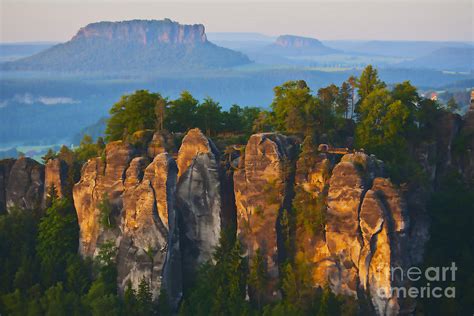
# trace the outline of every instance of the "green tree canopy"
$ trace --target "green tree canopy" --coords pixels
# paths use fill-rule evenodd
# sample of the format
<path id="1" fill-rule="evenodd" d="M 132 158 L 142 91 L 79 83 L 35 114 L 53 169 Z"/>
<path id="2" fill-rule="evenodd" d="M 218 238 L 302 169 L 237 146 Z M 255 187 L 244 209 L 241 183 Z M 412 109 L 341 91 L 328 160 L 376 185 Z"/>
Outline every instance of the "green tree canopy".
<path id="1" fill-rule="evenodd" d="M 371 65 L 368 65 L 364 70 L 361 75 L 357 81 L 357 85 L 359 98 L 361 102 L 371 93 L 375 90 L 381 88 L 383 88 L 387 85 L 379 79 L 377 70 Z"/>
<path id="2" fill-rule="evenodd" d="M 168 130 L 176 132 L 185 132 L 189 129 L 197 126 L 197 118 L 196 114 L 199 103 L 188 91 L 183 91 L 178 99 L 171 101 L 166 113 L 165 126 Z"/>
<path id="3" fill-rule="evenodd" d="M 163 98 L 157 93 L 151 93 L 147 90 L 138 90 L 132 94 L 122 96 L 121 100 L 113 105 L 109 112 L 111 116 L 108 121 L 105 133 L 106 133 L 108 141 L 120 140 L 137 131 L 147 129 L 154 129 L 156 125 L 155 107 L 158 101 Z"/>

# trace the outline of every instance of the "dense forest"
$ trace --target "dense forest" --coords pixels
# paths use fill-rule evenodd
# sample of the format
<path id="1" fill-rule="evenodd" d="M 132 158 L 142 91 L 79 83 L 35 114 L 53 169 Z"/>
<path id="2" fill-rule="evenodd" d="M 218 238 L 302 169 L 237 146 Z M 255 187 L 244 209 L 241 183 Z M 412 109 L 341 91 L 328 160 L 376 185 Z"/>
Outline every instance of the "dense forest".
<path id="1" fill-rule="evenodd" d="M 11 209 L 0 217 L 0 315 L 163 315 L 178 314 L 185 315 L 366 315 L 371 312 L 367 302 L 335 295 L 327 288 L 313 288 L 306 278 L 305 268 L 290 256 L 282 265 L 279 286 L 284 296 L 280 302 L 268 304 L 261 303 L 259 293 L 266 285 L 266 261 L 257 255 L 249 270 L 234 228 L 221 234 L 220 245 L 215 249 L 212 260 L 201 267 L 192 288 L 186 292 L 177 312 L 167 306 L 166 292 L 162 291 L 158 300 L 153 301 L 148 281 L 143 279 L 138 289 L 129 288 L 120 296 L 117 290 L 116 246 L 110 243 L 103 243 L 96 258 L 83 258 L 78 254 L 79 228 L 71 190 L 58 199 L 55 187 L 50 187 L 45 207 L 29 210 Z M 316 152 L 316 144 L 325 143 L 342 147 L 362 149 L 384 161 L 390 178 L 400 186 L 429 186 L 428 177 L 413 152 L 424 141 L 436 138 L 438 117 L 459 108 L 454 99 L 445 107 L 418 94 L 417 88 L 407 81 L 389 87 L 380 79 L 376 69 L 368 66 L 358 78 L 350 77 L 339 86 L 333 84 L 313 92 L 304 80 L 290 81 L 274 88 L 274 98 L 268 110 L 233 105 L 226 111 L 210 97 L 200 102 L 186 91 L 172 100 L 147 90 L 139 90 L 123 97 L 111 107 L 104 138 L 93 139 L 87 134 L 73 151 L 64 146 L 57 152 L 51 150 L 43 157 L 44 161 L 58 157 L 70 164 L 68 179 L 69 189 L 79 180 L 81 166 L 90 158 L 103 156 L 106 142 L 120 140 L 138 146 L 157 130 L 177 140 L 170 150 L 175 151 L 184 132 L 197 126 L 224 151 L 229 144 L 244 144 L 252 133 L 276 131 L 302 140 L 301 154 L 311 158 Z M 473 222 L 474 191 L 455 170 L 449 170 L 436 185 L 427 205 L 431 221 L 431 238 L 426 249 L 424 265 L 429 266 L 445 266 L 454 260 L 459 267 L 460 275 L 456 281 L 457 295 L 455 299 L 420 299 L 417 306 L 417 314 L 439 315 L 469 314 L 474 303 L 473 247 L 474 241 L 470 226 Z M 296 225 L 308 225 L 313 228 L 324 226 L 324 210 L 297 195 L 294 204 L 299 197 L 304 205 L 282 219 L 282 227 L 288 227 L 288 236 Z M 110 211 L 106 202 L 99 206 L 106 226 Z M 456 139 L 459 152 L 464 152 L 463 139 Z M 256 291 L 250 300 L 246 295 L 248 286 Z"/>

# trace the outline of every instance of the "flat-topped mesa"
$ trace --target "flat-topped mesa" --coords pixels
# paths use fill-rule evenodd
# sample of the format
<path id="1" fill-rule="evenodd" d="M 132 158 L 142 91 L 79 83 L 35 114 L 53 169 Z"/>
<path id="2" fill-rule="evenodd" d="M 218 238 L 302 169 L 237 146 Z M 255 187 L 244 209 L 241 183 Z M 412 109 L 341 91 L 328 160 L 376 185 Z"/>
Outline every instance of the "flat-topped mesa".
<path id="1" fill-rule="evenodd" d="M 177 161 L 179 172 L 176 206 L 178 210 L 180 227 L 180 242 L 183 267 L 183 280 L 185 289 L 189 289 L 195 278 L 198 267 L 202 264 L 212 259 L 212 255 L 219 242 L 221 232 L 229 222 L 223 203 L 222 193 L 224 185 L 219 159 L 219 153 L 213 143 L 203 135 L 199 129 L 192 129 L 186 135 L 179 150 Z"/>
<path id="2" fill-rule="evenodd" d="M 295 155 L 295 143 L 291 138 L 275 133 L 252 134 L 245 148 L 245 154 L 240 159 L 239 166 L 234 175 L 234 188 L 237 211 L 237 218 L 238 236 L 241 241 L 252 266 L 252 261 L 256 259 L 257 253 L 261 254 L 267 265 L 269 281 L 268 285 L 263 294 L 265 301 L 275 301 L 281 297 L 278 287 L 279 270 L 278 272 L 279 258 L 284 249 L 278 249 L 281 238 L 278 233 L 279 221 L 284 208 L 289 208 L 289 191 L 293 184 L 289 182 Z M 250 288 L 250 296 L 254 290 Z"/>
<path id="3" fill-rule="evenodd" d="M 165 18 L 164 20 L 136 20 L 117 22 L 102 22 L 92 23 L 80 29 L 72 40 L 93 40 L 98 39 L 108 41 L 120 41 L 138 43 L 144 45 L 175 44 L 188 44 L 203 43 L 207 42 L 204 25 L 200 24 L 188 25 L 183 25 Z"/>
<path id="4" fill-rule="evenodd" d="M 323 44 L 318 40 L 314 38 L 306 37 L 291 35 L 280 35 L 276 40 L 274 44 L 275 45 L 283 47 L 292 48 L 306 48 L 323 47 Z"/>

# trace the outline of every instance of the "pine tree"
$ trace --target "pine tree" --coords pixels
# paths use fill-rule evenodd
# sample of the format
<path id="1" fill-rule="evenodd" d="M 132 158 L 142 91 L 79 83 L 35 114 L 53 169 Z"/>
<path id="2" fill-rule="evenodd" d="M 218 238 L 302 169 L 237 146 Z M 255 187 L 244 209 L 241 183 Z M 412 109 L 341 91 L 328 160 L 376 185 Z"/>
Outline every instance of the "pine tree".
<path id="1" fill-rule="evenodd" d="M 147 315 L 151 315 L 152 311 L 153 311 L 152 294 L 150 288 L 149 282 L 147 281 L 145 277 L 143 277 L 140 282 L 138 287 L 137 296 L 137 309 L 139 313 L 137 314 L 145 316 Z"/>
<path id="2" fill-rule="evenodd" d="M 255 302 L 259 310 L 263 307 L 263 300 L 266 289 L 268 284 L 267 265 L 266 260 L 260 249 L 257 249 L 255 255 L 252 259 L 250 266 L 249 277 L 248 282 L 250 289 L 252 298 Z"/>

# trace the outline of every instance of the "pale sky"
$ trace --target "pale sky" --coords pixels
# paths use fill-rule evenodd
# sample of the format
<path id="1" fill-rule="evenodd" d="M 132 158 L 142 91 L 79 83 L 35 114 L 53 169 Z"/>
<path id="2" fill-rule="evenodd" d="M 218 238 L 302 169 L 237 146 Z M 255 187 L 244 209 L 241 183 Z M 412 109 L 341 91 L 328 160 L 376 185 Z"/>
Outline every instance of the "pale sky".
<path id="1" fill-rule="evenodd" d="M 159 19 L 168 18 L 186 24 L 203 23 L 207 32 L 257 32 L 269 35 L 291 34 L 313 37 L 324 40 L 344 39 L 413 40 L 474 41 L 473 0 L 438 0 L 434 1 L 422 0 L 373 0 L 369 1 L 353 0 L 280 0 L 238 1 L 234 0 L 180 1 L 158 0 L 0 0 L 0 42 L 40 41 L 67 41 L 76 33 L 79 28 L 93 22 L 102 21 L 115 21 L 135 19 Z"/>

